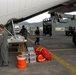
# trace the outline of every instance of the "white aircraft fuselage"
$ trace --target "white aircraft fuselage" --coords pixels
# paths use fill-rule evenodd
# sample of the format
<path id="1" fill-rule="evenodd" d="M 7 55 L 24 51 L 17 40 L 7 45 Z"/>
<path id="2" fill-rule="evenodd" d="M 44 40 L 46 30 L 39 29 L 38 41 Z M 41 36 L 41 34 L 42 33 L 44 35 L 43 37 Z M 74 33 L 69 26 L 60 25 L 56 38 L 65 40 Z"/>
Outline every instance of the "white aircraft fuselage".
<path id="1" fill-rule="evenodd" d="M 8 20 L 12 19 L 13 18 L 18 18 L 16 19 L 27 17 L 37 13 L 41 11 L 45 10 L 49 8 L 51 8 L 57 5 L 62 4 L 65 2 L 69 1 L 67 0 L 0 0 L 0 24 L 6 24 Z"/>

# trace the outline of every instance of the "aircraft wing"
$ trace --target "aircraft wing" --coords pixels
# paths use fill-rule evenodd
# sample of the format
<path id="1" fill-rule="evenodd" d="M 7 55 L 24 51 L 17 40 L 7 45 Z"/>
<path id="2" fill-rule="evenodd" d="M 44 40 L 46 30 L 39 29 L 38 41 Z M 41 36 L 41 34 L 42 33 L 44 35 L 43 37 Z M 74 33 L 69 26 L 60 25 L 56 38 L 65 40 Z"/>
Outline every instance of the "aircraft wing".
<path id="1" fill-rule="evenodd" d="M 58 5 L 63 4 L 66 2 L 70 1 L 72 0 L 0 0 L 0 24 L 4 24 L 9 23 L 9 20 L 14 19 L 16 23 L 18 19 L 19 21 L 19 22 L 31 17 L 35 15 L 40 12 L 42 12 L 53 7 Z"/>
<path id="2" fill-rule="evenodd" d="M 60 5 L 54 7 L 50 9 L 49 13 L 57 12 L 60 13 L 65 13 L 69 12 L 76 11 L 76 0 L 71 0 L 69 1 L 64 3 Z"/>

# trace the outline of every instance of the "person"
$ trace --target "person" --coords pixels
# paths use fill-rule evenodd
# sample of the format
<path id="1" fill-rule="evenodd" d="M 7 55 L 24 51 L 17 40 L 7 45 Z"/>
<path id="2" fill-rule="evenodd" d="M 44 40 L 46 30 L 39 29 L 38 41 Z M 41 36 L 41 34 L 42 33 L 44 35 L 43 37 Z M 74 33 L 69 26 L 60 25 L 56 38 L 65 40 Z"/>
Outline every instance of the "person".
<path id="1" fill-rule="evenodd" d="M 20 34 L 23 36 L 24 36 L 25 39 L 27 39 L 27 30 L 23 24 L 21 31 L 20 30 Z"/>
<path id="2" fill-rule="evenodd" d="M 24 36 L 25 39 L 27 39 L 27 30 L 23 24 L 21 31 L 20 30 L 20 34 L 23 36 Z M 25 43 L 26 49 L 27 47 L 27 43 L 25 41 L 24 45 Z"/>
<path id="3" fill-rule="evenodd" d="M 31 26 L 29 30 L 31 36 L 33 33 Z"/>
<path id="4" fill-rule="evenodd" d="M 8 32 L 6 32 L 4 25 L 0 24 L 0 52 L 1 60 L 0 58 L 1 62 L 1 67 L 9 66 L 8 65 L 8 43 L 7 38 L 8 40 Z"/>
<path id="5" fill-rule="evenodd" d="M 40 31 L 38 26 L 37 29 L 35 31 L 36 38 L 35 43 L 35 45 L 39 45 L 40 43 L 39 44 L 40 40 L 40 37 L 39 39 Z"/>

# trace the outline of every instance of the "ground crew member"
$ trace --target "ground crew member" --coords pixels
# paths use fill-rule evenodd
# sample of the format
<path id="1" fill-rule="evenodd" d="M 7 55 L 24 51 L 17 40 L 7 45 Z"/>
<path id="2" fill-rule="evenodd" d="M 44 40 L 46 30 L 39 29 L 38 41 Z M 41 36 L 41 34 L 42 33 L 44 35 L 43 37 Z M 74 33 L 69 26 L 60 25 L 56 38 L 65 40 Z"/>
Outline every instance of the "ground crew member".
<path id="1" fill-rule="evenodd" d="M 27 30 L 23 24 L 21 31 L 20 30 L 20 34 L 23 36 L 24 36 L 25 39 L 27 39 Z M 24 43 L 26 47 L 27 49 L 27 44 L 25 43 Z"/>
<path id="2" fill-rule="evenodd" d="M 7 38 L 8 40 L 8 34 L 5 29 L 5 28 L 1 23 L 0 26 L 0 50 L 1 60 L 0 58 L 1 62 L 1 67 L 9 66 L 8 65 L 8 43 Z"/>
<path id="3" fill-rule="evenodd" d="M 39 45 L 40 38 L 39 37 L 40 33 L 39 28 L 38 26 L 37 29 L 35 31 L 36 38 L 35 45 Z"/>
<path id="4" fill-rule="evenodd" d="M 21 35 L 25 37 L 26 40 L 27 38 L 27 30 L 23 24 L 21 31 L 20 32 Z"/>

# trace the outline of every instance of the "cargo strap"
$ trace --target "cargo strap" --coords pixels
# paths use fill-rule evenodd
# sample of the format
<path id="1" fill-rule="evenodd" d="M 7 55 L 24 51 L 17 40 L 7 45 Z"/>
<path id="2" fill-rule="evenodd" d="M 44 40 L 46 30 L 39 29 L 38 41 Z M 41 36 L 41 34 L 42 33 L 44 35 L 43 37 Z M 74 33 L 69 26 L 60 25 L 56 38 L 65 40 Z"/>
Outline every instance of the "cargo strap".
<path id="1" fill-rule="evenodd" d="M 39 47 L 35 50 L 38 51 L 42 52 L 40 51 L 44 48 Z"/>

